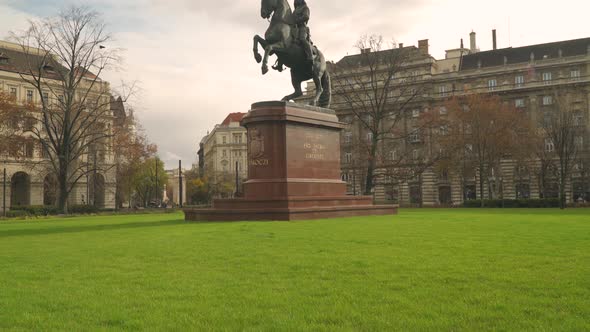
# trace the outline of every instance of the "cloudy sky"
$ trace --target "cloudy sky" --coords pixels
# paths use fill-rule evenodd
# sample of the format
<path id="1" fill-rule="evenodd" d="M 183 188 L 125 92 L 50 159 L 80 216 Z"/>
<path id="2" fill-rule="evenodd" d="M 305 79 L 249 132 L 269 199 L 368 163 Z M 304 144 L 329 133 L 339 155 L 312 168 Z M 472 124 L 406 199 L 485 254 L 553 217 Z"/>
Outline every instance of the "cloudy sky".
<path id="1" fill-rule="evenodd" d="M 84 4 L 101 12 L 115 38 L 114 47 L 124 48 L 124 71 L 108 73 L 106 78 L 115 85 L 122 81 L 140 81 L 141 91 L 132 103 L 151 140 L 158 144 L 161 157 L 173 168 L 181 158 L 186 165 L 195 162 L 198 143 L 204 134 L 231 112 L 246 112 L 252 102 L 277 99 L 292 92 L 288 72 L 272 72 L 263 77 L 252 55 L 252 36 L 265 32 L 268 22 L 259 17 L 260 0 L 0 0 L 0 38 L 5 39 L 10 31 L 26 28 L 28 18 L 55 15 L 60 9 L 73 3 Z M 354 43 L 362 34 L 377 34 L 406 45 L 417 45 L 418 39 L 429 39 L 431 54 L 437 58 L 444 58 L 444 49 L 457 48 L 462 37 L 468 45 L 468 35 L 472 30 L 478 32 L 478 45 L 483 51 L 491 48 L 491 29 L 498 29 L 498 47 L 520 46 L 562 40 L 590 37 L 589 13 L 590 5 L 587 0 L 497 0 L 491 1 L 469 0 L 381 0 L 363 1 L 341 0 L 307 0 L 312 12 L 311 27 L 314 40 L 329 60 L 338 60 L 346 55 L 355 53 Z"/>

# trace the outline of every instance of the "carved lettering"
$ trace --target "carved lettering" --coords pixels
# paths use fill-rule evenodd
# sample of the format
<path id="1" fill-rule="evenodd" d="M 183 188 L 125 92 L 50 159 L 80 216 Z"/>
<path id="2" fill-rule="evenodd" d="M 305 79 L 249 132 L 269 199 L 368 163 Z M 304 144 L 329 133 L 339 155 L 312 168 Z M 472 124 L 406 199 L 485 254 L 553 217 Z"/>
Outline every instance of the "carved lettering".
<path id="1" fill-rule="evenodd" d="M 306 151 L 305 156 L 306 159 L 317 160 L 324 160 L 325 156 L 323 152 L 327 149 L 325 145 L 319 142 L 323 139 L 323 135 L 319 134 L 306 134 L 306 142 L 303 143 L 303 147 Z"/>
<path id="2" fill-rule="evenodd" d="M 269 166 L 270 162 L 270 160 L 268 159 L 251 159 L 249 164 L 252 166 Z"/>
<path id="3" fill-rule="evenodd" d="M 324 154 L 312 153 L 306 153 L 305 156 L 306 159 L 317 160 L 323 160 L 325 159 L 325 155 Z"/>

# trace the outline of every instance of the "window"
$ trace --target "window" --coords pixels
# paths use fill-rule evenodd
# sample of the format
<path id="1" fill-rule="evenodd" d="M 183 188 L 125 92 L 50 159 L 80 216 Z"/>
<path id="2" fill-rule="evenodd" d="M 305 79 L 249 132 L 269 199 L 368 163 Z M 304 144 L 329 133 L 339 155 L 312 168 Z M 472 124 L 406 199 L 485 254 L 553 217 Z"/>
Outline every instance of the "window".
<path id="1" fill-rule="evenodd" d="M 242 134 L 233 134 L 233 143 L 236 144 L 241 144 L 242 142 Z"/>
<path id="2" fill-rule="evenodd" d="M 342 122 L 350 124 L 351 122 L 352 124 L 352 118 L 353 120 L 352 116 L 348 115 L 344 116 L 341 119 Z"/>
<path id="3" fill-rule="evenodd" d="M 345 163 L 349 164 L 352 163 L 352 153 L 350 152 L 346 152 L 345 155 Z"/>
<path id="4" fill-rule="evenodd" d="M 420 141 L 420 137 L 419 132 L 418 130 L 414 130 L 410 135 L 410 142 L 415 143 L 421 142 Z"/>
<path id="5" fill-rule="evenodd" d="M 412 155 L 414 160 L 418 160 L 420 157 L 420 151 L 418 150 L 413 150 Z"/>
<path id="6" fill-rule="evenodd" d="M 495 90 L 497 86 L 497 82 L 496 79 L 491 79 L 489 80 L 488 81 L 488 89 L 489 91 L 493 91 Z"/>
<path id="7" fill-rule="evenodd" d="M 515 78 L 515 85 L 516 87 L 520 87 L 524 86 L 525 80 L 523 75 L 517 75 Z"/>
<path id="8" fill-rule="evenodd" d="M 16 99 L 17 97 L 17 88 L 15 87 L 10 87 L 10 95 Z"/>
<path id="9" fill-rule="evenodd" d="M 49 159 L 49 155 L 47 147 L 44 145 L 42 143 L 40 147 L 41 151 L 41 155 L 43 159 Z"/>
<path id="10" fill-rule="evenodd" d="M 448 87 L 444 85 L 440 85 L 442 86 L 439 86 L 439 94 L 441 97 L 445 97 L 448 96 L 449 92 Z"/>
<path id="11" fill-rule="evenodd" d="M 550 138 L 546 138 L 545 141 L 545 151 L 548 152 L 552 152 L 556 149 L 555 148 L 553 141 Z"/>
<path id="12" fill-rule="evenodd" d="M 30 159 L 34 157 L 34 143 L 30 141 L 25 144 L 25 157 Z"/>
<path id="13" fill-rule="evenodd" d="M 579 69 L 575 69 L 570 71 L 570 77 L 572 81 L 578 81 L 580 78 L 580 71 Z"/>
<path id="14" fill-rule="evenodd" d="M 33 101 L 33 90 L 27 90 L 26 93 L 26 101 L 30 103 L 34 102 Z"/>
<path id="15" fill-rule="evenodd" d="M 420 110 L 418 109 L 416 109 L 412 111 L 412 117 L 414 118 L 418 118 L 420 115 Z"/>
<path id="16" fill-rule="evenodd" d="M 60 103 L 63 103 L 64 102 L 64 98 L 63 95 L 58 95 L 58 98 L 57 98 Z"/>
<path id="17" fill-rule="evenodd" d="M 525 106 L 525 100 L 521 98 L 515 100 L 515 107 L 518 108 L 524 108 Z"/>
<path id="18" fill-rule="evenodd" d="M 35 125 L 35 121 L 33 118 L 29 117 L 24 120 L 24 124 L 23 129 L 26 131 L 31 131 L 34 129 Z"/>
<path id="19" fill-rule="evenodd" d="M 42 97 L 44 102 L 47 103 L 49 102 L 49 93 L 47 92 L 43 92 Z"/>
<path id="20" fill-rule="evenodd" d="M 396 150 L 392 150 L 391 152 L 390 150 L 390 159 L 393 160 L 397 160 L 397 152 Z"/>
<path id="21" fill-rule="evenodd" d="M 544 72 L 542 75 L 542 79 L 545 85 L 547 85 L 551 83 L 552 79 L 552 73 L 550 72 Z"/>
<path id="22" fill-rule="evenodd" d="M 447 115 L 448 113 L 448 111 L 446 107 L 445 106 L 441 106 L 439 109 L 440 116 L 441 115 Z"/>
<path id="23" fill-rule="evenodd" d="M 440 135 L 445 136 L 447 136 L 449 132 L 448 125 L 444 124 L 446 125 L 441 125 L 440 128 Z"/>
<path id="24" fill-rule="evenodd" d="M 552 96 L 543 96 L 542 103 L 544 105 L 551 105 L 553 104 L 553 100 Z"/>
<path id="25" fill-rule="evenodd" d="M 222 150 L 222 155 L 223 157 L 227 157 L 227 151 L 226 150 Z"/>
<path id="26" fill-rule="evenodd" d="M 584 123 L 584 116 L 582 112 L 580 111 L 574 113 L 574 125 L 578 126 L 582 126 Z"/>
<path id="27" fill-rule="evenodd" d="M 574 138 L 574 142 L 575 146 L 581 149 L 583 148 L 583 145 L 584 141 L 583 136 L 577 136 Z"/>
<path id="28" fill-rule="evenodd" d="M 370 132 L 366 134 L 366 138 L 368 143 L 371 143 L 373 139 L 373 133 Z"/>
<path id="29" fill-rule="evenodd" d="M 222 136 L 222 144 L 226 144 L 227 142 L 226 136 Z"/>
<path id="30" fill-rule="evenodd" d="M 350 144 L 352 141 L 352 132 L 345 132 L 344 135 L 344 143 L 346 144 Z"/>
<path id="31" fill-rule="evenodd" d="M 472 153 L 473 151 L 473 145 L 471 144 L 466 144 L 465 147 L 466 152 L 468 153 Z"/>

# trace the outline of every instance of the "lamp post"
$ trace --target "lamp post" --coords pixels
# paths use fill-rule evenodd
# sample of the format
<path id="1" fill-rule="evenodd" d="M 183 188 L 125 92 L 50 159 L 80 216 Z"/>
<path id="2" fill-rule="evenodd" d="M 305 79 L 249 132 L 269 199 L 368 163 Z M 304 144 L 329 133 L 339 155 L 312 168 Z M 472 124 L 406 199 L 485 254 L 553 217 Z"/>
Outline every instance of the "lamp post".
<path id="1" fill-rule="evenodd" d="M 183 161 L 179 160 L 179 204 L 182 209 L 183 205 L 183 186 L 182 177 L 183 179 L 182 172 L 182 162 Z"/>
<path id="2" fill-rule="evenodd" d="M 158 173 L 158 157 L 156 157 L 155 160 L 155 192 L 156 196 L 155 201 L 156 205 L 158 205 L 159 193 L 158 194 L 159 189 Z"/>
<path id="3" fill-rule="evenodd" d="M 7 172 L 5 167 L 3 170 L 3 217 L 6 217 L 6 182 Z"/>

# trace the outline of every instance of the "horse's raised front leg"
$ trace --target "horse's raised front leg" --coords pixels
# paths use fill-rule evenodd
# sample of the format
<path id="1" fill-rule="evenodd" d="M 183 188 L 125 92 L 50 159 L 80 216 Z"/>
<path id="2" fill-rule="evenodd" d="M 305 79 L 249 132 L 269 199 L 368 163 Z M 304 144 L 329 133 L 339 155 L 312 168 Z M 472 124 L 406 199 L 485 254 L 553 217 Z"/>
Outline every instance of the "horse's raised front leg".
<path id="1" fill-rule="evenodd" d="M 268 60 L 269 56 L 271 55 L 276 48 L 280 47 L 280 43 L 276 43 L 274 44 L 267 45 L 266 44 L 264 57 L 262 63 L 262 73 L 263 75 L 267 73 L 269 69 L 268 68 Z"/>
<path id="2" fill-rule="evenodd" d="M 262 57 L 259 52 L 258 49 L 258 44 L 260 44 L 264 49 L 266 46 L 266 42 L 263 38 L 258 35 L 255 35 L 253 39 L 253 52 L 257 63 L 259 63 L 262 61 Z"/>
<path id="3" fill-rule="evenodd" d="M 295 90 L 296 91 L 292 94 L 288 95 L 283 98 L 282 101 L 289 101 L 299 97 L 303 95 L 303 93 L 301 87 L 301 80 L 298 79 L 294 74 L 292 70 L 291 71 L 291 76 L 292 84 Z"/>

